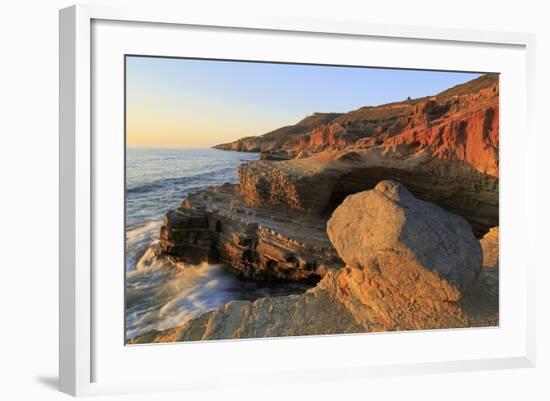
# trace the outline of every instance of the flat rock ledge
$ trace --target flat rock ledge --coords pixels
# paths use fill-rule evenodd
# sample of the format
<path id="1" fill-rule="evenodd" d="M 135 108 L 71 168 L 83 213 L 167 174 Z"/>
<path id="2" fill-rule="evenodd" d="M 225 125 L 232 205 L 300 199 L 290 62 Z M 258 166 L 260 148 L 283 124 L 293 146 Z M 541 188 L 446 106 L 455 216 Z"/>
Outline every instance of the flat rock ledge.
<path id="1" fill-rule="evenodd" d="M 498 264 L 493 263 L 496 253 L 498 261 L 498 228 L 492 230 L 479 242 L 462 219 L 425 202 L 419 201 L 398 183 L 385 181 L 379 184 L 375 190 L 367 191 L 336 210 L 329 224 L 329 237 L 347 266 L 336 269 L 327 269 L 317 286 L 300 295 L 257 299 L 253 301 L 234 301 L 217 310 L 212 311 L 173 329 L 150 332 L 132 339 L 130 343 L 190 341 L 289 336 L 356 333 L 382 331 L 435 329 L 498 325 Z M 381 230 L 374 220 L 367 218 L 358 222 L 356 213 L 345 209 L 355 202 L 362 203 L 360 210 L 382 216 L 389 228 Z M 353 235 L 369 240 L 369 245 L 354 250 L 341 245 Z M 344 227 L 352 228 L 337 232 L 336 227 Z M 435 243 L 444 248 L 441 252 L 435 249 Z M 404 258 L 407 263 L 399 263 L 400 256 Z M 387 222 L 391 214 L 396 215 Z M 399 277 L 400 270 L 404 278 Z"/>
<path id="2" fill-rule="evenodd" d="M 415 197 L 439 205 L 445 209 L 463 217 L 469 222 L 478 238 L 484 235 L 490 227 L 498 225 L 498 213 L 499 181 L 498 177 L 479 172 L 463 161 L 435 159 L 427 151 L 408 156 L 402 156 L 395 150 L 371 148 L 345 151 L 328 151 L 309 157 L 283 161 L 262 160 L 239 165 L 240 190 L 247 205 L 251 206 L 268 205 L 279 205 L 299 210 L 306 213 L 317 215 L 331 214 L 343 201 L 349 195 L 372 189 L 382 180 L 393 180 L 404 184 Z"/>

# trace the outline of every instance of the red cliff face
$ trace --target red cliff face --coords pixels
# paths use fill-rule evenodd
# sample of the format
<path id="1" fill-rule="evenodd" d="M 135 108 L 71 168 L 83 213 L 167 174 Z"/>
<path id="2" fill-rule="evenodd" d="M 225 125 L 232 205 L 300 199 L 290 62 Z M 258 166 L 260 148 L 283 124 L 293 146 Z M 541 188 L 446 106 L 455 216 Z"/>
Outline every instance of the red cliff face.
<path id="1" fill-rule="evenodd" d="M 312 130 L 310 134 L 301 137 L 297 146 L 298 151 L 296 154 L 304 150 L 310 152 L 319 152 L 328 149 L 343 149 L 357 141 L 358 137 L 354 134 L 350 133 L 339 123 L 330 123 L 326 125 L 321 125 Z"/>
<path id="2" fill-rule="evenodd" d="M 409 117 L 407 123 L 399 133 L 393 135 L 389 132 L 380 137 L 378 141 L 381 146 L 395 153 L 396 156 L 409 156 L 419 152 L 429 152 L 433 158 L 448 160 L 457 160 L 466 162 L 480 172 L 494 176 L 498 176 L 499 166 L 498 150 L 499 146 L 499 120 L 498 83 L 474 94 L 457 97 L 442 102 L 435 99 L 426 100 L 418 103 Z"/>
<path id="3" fill-rule="evenodd" d="M 339 116 L 335 121 L 317 127 L 294 144 L 290 153 L 295 156 L 295 160 L 272 163 L 251 163 L 239 168 L 241 190 L 247 203 L 254 205 L 270 203 L 321 214 L 331 211 L 349 195 L 373 188 L 381 180 L 390 179 L 403 183 L 420 199 L 435 203 L 469 221 L 477 235 L 483 235 L 488 228 L 498 224 L 499 124 L 498 80 L 475 90 L 441 95 L 409 102 L 395 113 L 395 105 L 381 106 L 375 109 L 369 109 L 359 118 L 355 115 L 343 122 Z"/>
<path id="4" fill-rule="evenodd" d="M 421 154 L 425 154 L 434 159 L 462 161 L 470 165 L 479 172 L 498 177 L 499 165 L 499 116 L 498 82 L 474 92 L 450 97 L 437 96 L 411 103 L 407 112 L 398 116 L 392 115 L 368 122 L 362 130 L 359 124 L 334 122 L 316 127 L 308 134 L 302 136 L 297 143 L 284 149 L 289 153 L 295 156 L 306 150 L 309 154 L 327 150 L 376 149 L 380 150 L 387 156 L 397 158 L 405 158 Z M 352 132 L 345 128 L 353 124 Z M 379 106 L 382 112 L 386 106 Z"/>
<path id="5" fill-rule="evenodd" d="M 259 137 L 250 137 L 217 147 L 222 149 L 279 153 L 293 157 L 308 155 L 329 150 L 374 150 L 388 157 L 401 159 L 420 155 L 424 158 L 464 162 L 483 174 L 498 177 L 499 117 L 499 90 L 498 75 L 488 74 L 449 89 L 432 97 L 398 102 L 378 106 L 364 107 L 343 114 L 333 113 L 317 113 L 306 118 L 293 126 L 284 127 Z"/>
<path id="6" fill-rule="evenodd" d="M 499 98 L 498 75 L 486 75 L 449 89 L 432 97 L 405 101 L 372 107 L 365 107 L 334 117 L 331 121 L 308 126 L 308 130 L 284 142 L 284 146 L 275 149 L 293 157 L 293 160 L 248 163 L 239 167 L 240 190 L 247 205 L 256 206 L 267 204 L 280 205 L 314 214 L 329 214 L 349 195 L 371 189 L 380 181 L 389 179 L 402 183 L 418 198 L 438 205 L 465 218 L 478 236 L 483 235 L 490 227 L 498 225 L 499 185 Z"/>

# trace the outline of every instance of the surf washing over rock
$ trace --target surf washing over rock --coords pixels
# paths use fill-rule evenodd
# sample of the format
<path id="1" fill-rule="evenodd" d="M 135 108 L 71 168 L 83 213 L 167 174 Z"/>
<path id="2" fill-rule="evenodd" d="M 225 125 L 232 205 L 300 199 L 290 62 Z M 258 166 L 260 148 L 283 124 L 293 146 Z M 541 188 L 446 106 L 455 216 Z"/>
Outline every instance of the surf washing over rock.
<path id="1" fill-rule="evenodd" d="M 147 325 L 147 313 L 137 317 L 147 329 L 129 335 L 130 343 L 139 343 L 410 330 L 498 325 L 498 75 L 485 75 L 431 97 L 360 109 L 345 113 L 317 113 L 292 126 L 284 127 L 259 137 L 249 137 L 215 148 L 233 151 L 262 152 L 261 159 L 238 164 L 238 182 L 226 183 L 188 194 L 179 207 L 166 212 L 158 239 L 143 256 L 137 277 L 155 265 L 153 277 L 173 268 L 173 277 L 181 277 L 181 283 L 160 292 L 171 302 L 161 302 L 162 308 L 151 305 L 149 316 L 167 315 L 167 324 Z M 252 291 L 250 299 L 224 297 L 224 287 L 211 286 L 218 296 L 206 312 L 193 309 L 194 294 L 178 287 L 222 272 L 243 283 L 266 283 L 292 289 L 289 293 Z M 189 302 L 190 308 L 172 313 L 171 305 Z M 147 286 L 146 279 L 129 277 L 130 285 Z M 203 262 L 218 269 L 206 274 Z"/>
<path id="2" fill-rule="evenodd" d="M 152 149 L 130 148 L 127 155 L 127 178 L 126 209 L 127 219 L 126 242 L 126 337 L 130 339 L 153 330 L 162 330 L 177 326 L 188 320 L 220 307 L 233 300 L 251 300 L 262 297 L 279 296 L 304 292 L 312 285 L 298 283 L 284 284 L 261 281 L 243 280 L 227 271 L 220 263 L 209 264 L 199 258 L 193 264 L 164 257 L 156 257 L 153 250 L 158 241 L 166 206 L 176 207 L 187 193 L 227 182 L 238 182 L 237 166 L 244 161 L 258 159 L 257 154 L 232 153 L 206 149 Z"/>

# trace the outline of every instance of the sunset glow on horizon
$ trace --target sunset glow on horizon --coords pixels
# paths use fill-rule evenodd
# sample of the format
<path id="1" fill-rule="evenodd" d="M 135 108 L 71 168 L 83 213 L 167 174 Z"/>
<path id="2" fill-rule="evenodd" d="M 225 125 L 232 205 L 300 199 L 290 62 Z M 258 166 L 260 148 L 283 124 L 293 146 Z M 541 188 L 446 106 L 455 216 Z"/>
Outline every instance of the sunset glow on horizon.
<path id="1" fill-rule="evenodd" d="M 243 137 L 260 135 L 286 125 L 290 125 L 315 112 L 347 112 L 363 106 L 374 105 L 435 94 L 450 87 L 476 78 L 480 74 L 384 69 L 264 63 L 128 56 L 126 60 L 126 133 L 127 147 L 207 147 L 236 140 Z"/>

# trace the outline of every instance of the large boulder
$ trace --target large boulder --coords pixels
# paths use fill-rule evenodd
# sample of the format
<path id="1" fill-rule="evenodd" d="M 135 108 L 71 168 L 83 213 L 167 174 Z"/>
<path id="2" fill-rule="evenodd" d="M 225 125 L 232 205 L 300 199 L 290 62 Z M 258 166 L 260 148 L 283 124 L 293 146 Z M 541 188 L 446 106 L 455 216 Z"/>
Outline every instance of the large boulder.
<path id="1" fill-rule="evenodd" d="M 473 234 L 470 226 L 463 218 L 447 212 L 435 205 L 415 198 L 402 184 L 391 181 L 381 181 L 374 189 L 349 196 L 334 212 L 327 224 L 328 236 L 346 265 L 351 268 L 368 269 L 385 286 L 398 289 L 401 294 L 409 294 L 412 299 L 429 299 L 437 301 L 455 301 L 460 299 L 475 283 L 482 269 L 482 256 L 480 244 Z"/>

